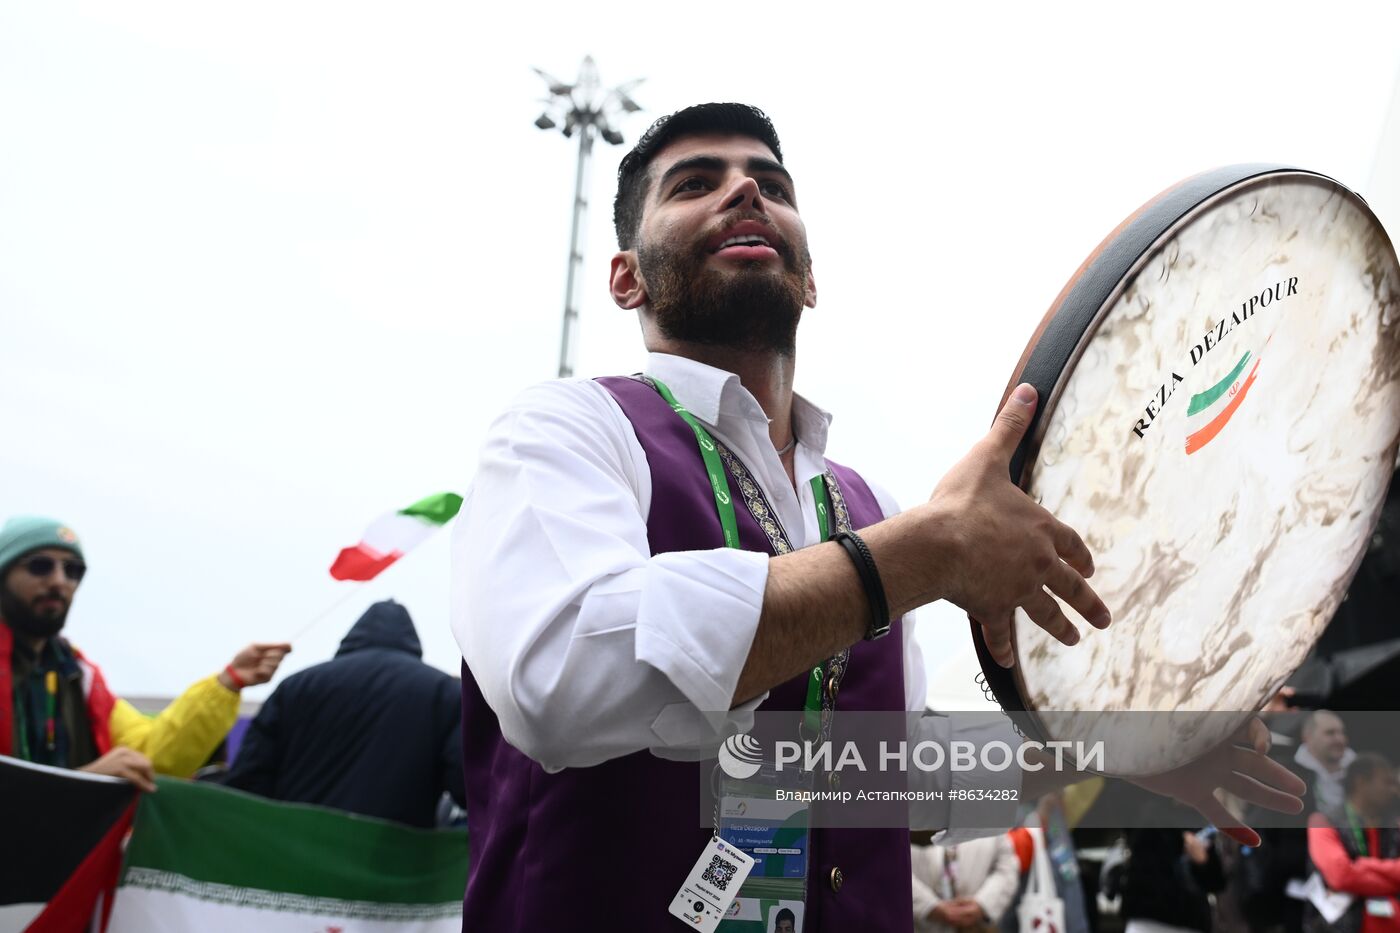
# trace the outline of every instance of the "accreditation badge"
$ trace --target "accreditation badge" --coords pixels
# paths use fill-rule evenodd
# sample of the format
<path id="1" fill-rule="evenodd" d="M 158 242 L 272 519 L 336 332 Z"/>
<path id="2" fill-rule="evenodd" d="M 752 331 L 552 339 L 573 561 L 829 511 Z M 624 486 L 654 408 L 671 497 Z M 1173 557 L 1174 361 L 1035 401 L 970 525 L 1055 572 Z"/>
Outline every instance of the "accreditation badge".
<path id="1" fill-rule="evenodd" d="M 808 803 L 800 800 L 776 799 L 773 788 L 741 782 L 726 782 L 725 793 L 720 802 L 720 837 L 754 858 L 755 864 L 751 878 L 775 878 L 804 880 L 808 872 L 807 858 L 809 839 Z"/>
<path id="2" fill-rule="evenodd" d="M 716 930 L 732 906 L 740 887 L 753 866 L 752 860 L 719 838 L 711 838 L 682 886 L 673 899 L 669 912 L 694 929 L 707 933 Z"/>
<path id="3" fill-rule="evenodd" d="M 786 792 L 810 789 L 810 775 L 794 784 L 791 773 L 782 780 L 765 769 L 754 780 L 740 781 L 724 776 L 720 784 L 718 831 L 720 838 L 754 860 L 754 866 L 719 927 L 720 933 L 800 933 L 804 913 L 810 840 L 809 799 L 806 795 Z"/>

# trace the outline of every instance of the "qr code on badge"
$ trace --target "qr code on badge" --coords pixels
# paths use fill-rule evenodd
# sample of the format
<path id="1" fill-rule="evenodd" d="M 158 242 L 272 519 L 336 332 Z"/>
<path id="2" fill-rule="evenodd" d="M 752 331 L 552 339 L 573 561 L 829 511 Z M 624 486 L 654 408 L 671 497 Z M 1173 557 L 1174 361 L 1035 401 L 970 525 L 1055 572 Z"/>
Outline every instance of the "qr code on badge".
<path id="1" fill-rule="evenodd" d="M 714 855 L 710 864 L 702 874 L 701 881 L 712 885 L 721 891 L 726 891 L 728 885 L 736 873 L 738 866 L 718 855 Z"/>

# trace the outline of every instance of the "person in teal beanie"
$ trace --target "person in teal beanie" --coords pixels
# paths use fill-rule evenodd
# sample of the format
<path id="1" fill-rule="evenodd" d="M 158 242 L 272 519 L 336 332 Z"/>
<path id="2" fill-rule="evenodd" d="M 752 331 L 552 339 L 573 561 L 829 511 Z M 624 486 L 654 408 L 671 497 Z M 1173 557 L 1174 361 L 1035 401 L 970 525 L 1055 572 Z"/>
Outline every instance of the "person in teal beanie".
<path id="1" fill-rule="evenodd" d="M 241 687 L 270 681 L 290 644 L 254 644 L 243 649 L 223 671 L 195 683 L 156 717 L 148 717 L 111 693 L 99 668 L 60 635 L 77 589 L 87 570 L 83 546 L 73 529 L 48 517 L 12 517 L 0 530 L 0 753 L 47 765 L 74 768 L 121 777 L 146 790 L 154 790 L 153 773 L 189 776 L 205 761 L 236 720 Z"/>

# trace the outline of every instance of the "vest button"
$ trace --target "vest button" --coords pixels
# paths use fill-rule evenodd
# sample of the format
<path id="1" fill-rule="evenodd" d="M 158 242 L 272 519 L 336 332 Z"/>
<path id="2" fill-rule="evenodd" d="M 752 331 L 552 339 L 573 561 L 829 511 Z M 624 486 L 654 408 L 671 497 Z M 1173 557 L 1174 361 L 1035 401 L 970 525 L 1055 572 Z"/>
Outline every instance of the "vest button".
<path id="1" fill-rule="evenodd" d="M 844 876 L 840 868 L 838 867 L 832 869 L 830 873 L 830 885 L 833 892 L 839 892 L 844 882 Z"/>

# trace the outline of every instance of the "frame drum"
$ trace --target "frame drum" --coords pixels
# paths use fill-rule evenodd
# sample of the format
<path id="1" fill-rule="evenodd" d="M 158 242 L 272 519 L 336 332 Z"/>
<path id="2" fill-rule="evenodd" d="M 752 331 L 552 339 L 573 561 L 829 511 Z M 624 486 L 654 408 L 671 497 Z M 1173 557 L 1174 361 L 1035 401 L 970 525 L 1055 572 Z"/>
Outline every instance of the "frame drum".
<path id="1" fill-rule="evenodd" d="M 1011 480 L 1082 535 L 1096 559 L 1092 585 L 1114 614 L 1113 626 L 1099 632 L 1061 602 L 1083 638 L 1073 649 L 1059 644 L 1018 609 L 1013 633 L 1017 666 L 1004 670 L 992 660 L 974 623 L 974 639 L 988 687 L 1028 734 L 1041 740 L 1104 741 L 1106 773 L 1153 774 L 1190 762 L 1226 738 L 1267 701 L 1302 661 L 1338 607 L 1367 546 L 1395 466 L 1400 427 L 1400 268 L 1386 233 L 1360 196 L 1323 175 L 1281 166 L 1243 164 L 1186 179 L 1139 209 L 1101 244 L 1064 288 L 1029 343 L 1008 389 L 1022 381 L 1035 385 L 1042 401 L 1011 465 Z"/>

